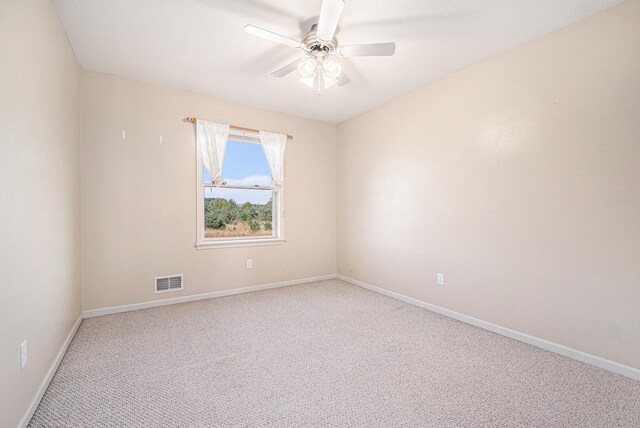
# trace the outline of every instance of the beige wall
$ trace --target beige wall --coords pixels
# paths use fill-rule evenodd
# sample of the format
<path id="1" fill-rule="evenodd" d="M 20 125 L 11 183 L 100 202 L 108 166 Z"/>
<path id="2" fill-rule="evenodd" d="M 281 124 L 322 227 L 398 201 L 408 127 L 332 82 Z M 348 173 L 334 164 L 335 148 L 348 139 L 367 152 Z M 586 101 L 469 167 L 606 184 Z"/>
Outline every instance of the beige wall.
<path id="1" fill-rule="evenodd" d="M 396 292 L 640 369 L 640 24 L 640 1 L 633 0 L 457 73 L 339 125 L 338 132 L 338 264 L 340 273 Z M 436 272 L 446 273 L 446 287 L 436 286 Z"/>
<path id="2" fill-rule="evenodd" d="M 79 69 L 53 6 L 49 0 L 1 0 L 0 8 L 0 181 L 2 188 L 0 196 L 0 259 L 3 282 L 0 298 L 0 427 L 16 426 L 27 411 L 49 369 L 81 311 L 80 262 L 80 88 Z M 28 363 L 24 369 L 19 369 L 19 345 L 25 338 L 28 342 Z"/>
<path id="3" fill-rule="evenodd" d="M 82 174 L 83 242 L 83 285 L 85 310 L 202 293 L 336 273 L 336 168 L 335 126 L 282 114 L 214 100 L 208 97 L 105 75 L 83 73 L 83 170 Z M 286 245 L 245 248 L 196 250 L 196 175 L 194 126 L 182 121 L 187 115 L 261 129 L 272 129 L 293 134 L 295 139 L 288 144 L 285 157 L 286 188 L 285 193 Z M 185 291 L 154 294 L 153 277 L 184 273 Z M 253 269 L 246 269 L 246 258 L 253 258 Z M 122 130 L 126 130 L 126 140 L 122 141 Z"/>

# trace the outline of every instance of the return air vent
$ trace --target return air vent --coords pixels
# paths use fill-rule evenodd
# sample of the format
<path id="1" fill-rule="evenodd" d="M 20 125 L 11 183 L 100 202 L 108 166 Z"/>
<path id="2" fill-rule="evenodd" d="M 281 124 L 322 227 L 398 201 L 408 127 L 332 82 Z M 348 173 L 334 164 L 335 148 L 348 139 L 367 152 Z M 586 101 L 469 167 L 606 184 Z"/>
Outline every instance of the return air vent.
<path id="1" fill-rule="evenodd" d="M 183 288 L 183 275 L 177 275 L 158 277 L 155 278 L 155 292 L 157 293 L 173 291 L 182 290 Z"/>

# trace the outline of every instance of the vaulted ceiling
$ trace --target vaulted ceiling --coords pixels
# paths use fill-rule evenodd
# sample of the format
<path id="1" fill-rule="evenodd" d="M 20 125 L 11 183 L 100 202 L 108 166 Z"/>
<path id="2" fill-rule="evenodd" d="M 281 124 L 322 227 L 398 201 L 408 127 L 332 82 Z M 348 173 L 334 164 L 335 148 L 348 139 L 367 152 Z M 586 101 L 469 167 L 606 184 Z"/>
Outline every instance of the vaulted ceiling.
<path id="1" fill-rule="evenodd" d="M 338 58 L 352 81 L 349 85 L 331 88 L 319 96 L 298 81 L 295 72 L 281 79 L 272 77 L 270 73 L 302 56 L 300 51 L 251 36 L 243 32 L 245 24 L 252 24 L 300 41 L 320 12 L 321 0 L 54 0 L 79 63 L 84 70 L 113 74 L 152 83 L 179 88 L 253 106 L 334 123 L 338 123 L 457 70 L 579 20 L 622 1 L 614 0 L 347 0 L 336 34 L 340 44 L 351 44 L 396 41 L 396 54 L 391 57 Z"/>

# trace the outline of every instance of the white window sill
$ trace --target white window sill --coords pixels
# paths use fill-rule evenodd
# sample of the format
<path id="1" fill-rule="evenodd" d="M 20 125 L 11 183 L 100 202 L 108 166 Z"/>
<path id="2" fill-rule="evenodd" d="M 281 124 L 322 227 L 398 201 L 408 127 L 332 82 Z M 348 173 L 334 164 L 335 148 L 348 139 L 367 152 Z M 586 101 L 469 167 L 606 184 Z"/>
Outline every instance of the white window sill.
<path id="1" fill-rule="evenodd" d="M 243 239 L 221 240 L 213 240 L 200 242 L 196 243 L 196 249 L 200 250 L 205 249 L 225 248 L 242 247 L 249 247 L 273 245 L 281 245 L 285 243 L 286 239 L 276 238 L 263 238 L 261 239 Z"/>

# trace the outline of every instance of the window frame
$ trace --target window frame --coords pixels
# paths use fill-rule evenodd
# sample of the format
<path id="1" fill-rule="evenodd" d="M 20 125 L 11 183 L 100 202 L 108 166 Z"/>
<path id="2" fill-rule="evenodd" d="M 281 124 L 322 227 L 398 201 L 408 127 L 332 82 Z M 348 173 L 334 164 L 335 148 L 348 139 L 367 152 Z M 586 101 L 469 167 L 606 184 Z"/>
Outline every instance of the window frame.
<path id="1" fill-rule="evenodd" d="M 272 228 L 273 234 L 269 236 L 241 237 L 209 238 L 205 238 L 204 215 L 204 189 L 211 185 L 203 180 L 204 167 L 202 155 L 200 149 L 196 145 L 197 197 L 197 237 L 195 245 L 197 249 L 227 248 L 238 247 L 247 247 L 284 244 L 286 241 L 284 237 L 284 185 L 277 189 L 272 189 L 268 186 L 253 186 L 225 185 L 217 186 L 221 188 L 272 190 Z M 252 144 L 260 144 L 259 133 L 230 128 L 228 141 L 234 141 Z"/>

